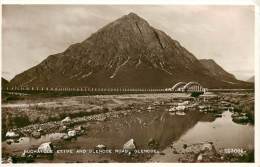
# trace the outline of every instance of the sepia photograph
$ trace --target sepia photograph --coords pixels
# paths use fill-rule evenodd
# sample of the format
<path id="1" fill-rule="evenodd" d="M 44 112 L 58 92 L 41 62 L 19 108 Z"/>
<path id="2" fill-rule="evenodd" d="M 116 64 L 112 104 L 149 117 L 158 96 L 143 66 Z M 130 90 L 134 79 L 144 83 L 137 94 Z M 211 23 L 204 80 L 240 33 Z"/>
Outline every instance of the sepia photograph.
<path id="1" fill-rule="evenodd" d="M 1 103 L 1 164 L 14 163 L 162 163 L 255 163 L 255 18 L 255 5 L 173 5 L 134 5 L 46 4 L 2 4 Z"/>

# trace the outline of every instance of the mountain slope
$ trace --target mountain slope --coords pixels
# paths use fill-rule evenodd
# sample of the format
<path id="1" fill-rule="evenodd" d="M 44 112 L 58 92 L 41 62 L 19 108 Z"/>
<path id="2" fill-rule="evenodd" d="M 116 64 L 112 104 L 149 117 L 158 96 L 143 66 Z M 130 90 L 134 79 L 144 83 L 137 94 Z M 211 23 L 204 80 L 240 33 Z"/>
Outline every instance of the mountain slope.
<path id="1" fill-rule="evenodd" d="M 233 74 L 229 73 L 226 71 L 219 65 L 213 60 L 211 59 L 200 59 L 200 63 L 207 69 L 208 69 L 211 74 L 211 76 L 213 76 L 217 79 L 223 82 L 229 83 L 231 85 L 247 85 L 247 83 L 246 82 L 237 80 Z"/>
<path id="2" fill-rule="evenodd" d="M 253 76 L 247 80 L 247 82 L 254 83 L 255 81 L 255 77 Z"/>
<path id="3" fill-rule="evenodd" d="M 6 87 L 9 83 L 9 81 L 8 81 L 4 78 L 2 76 L 1 80 L 1 84 L 2 88 Z"/>
<path id="4" fill-rule="evenodd" d="M 229 73 L 226 71 L 213 60 L 211 59 L 200 59 L 200 61 L 204 67 L 208 69 L 210 71 L 211 75 L 220 78 L 218 79 L 227 80 L 229 81 L 229 80 L 233 81 L 231 80 L 236 80 L 235 76 L 234 75 Z"/>
<path id="5" fill-rule="evenodd" d="M 38 65 L 16 76 L 11 82 L 12 85 L 27 86 L 67 87 L 115 87 L 150 88 L 163 88 L 170 87 L 180 81 L 195 81 L 199 82 L 206 87 L 222 88 L 231 87 L 246 87 L 250 85 L 236 85 L 221 81 L 202 65 L 200 61 L 176 41 L 172 39 L 165 33 L 150 26 L 148 22 L 134 13 L 130 13 L 105 26 L 92 35 L 81 43 L 74 44 L 61 53 L 50 56 Z"/>

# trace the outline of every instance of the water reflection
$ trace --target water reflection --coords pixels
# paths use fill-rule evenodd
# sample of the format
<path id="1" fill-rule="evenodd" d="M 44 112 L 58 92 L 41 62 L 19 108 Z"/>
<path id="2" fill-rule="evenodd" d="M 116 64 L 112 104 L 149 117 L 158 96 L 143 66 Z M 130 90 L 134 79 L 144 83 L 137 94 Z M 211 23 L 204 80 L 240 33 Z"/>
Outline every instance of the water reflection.
<path id="1" fill-rule="evenodd" d="M 228 111 L 226 111 L 222 114 L 222 118 L 217 118 L 215 121 L 211 122 L 198 122 L 196 126 L 195 126 L 191 129 L 184 135 L 181 138 L 182 141 L 188 143 L 193 143 L 205 141 L 212 141 L 216 147 L 217 148 L 234 148 L 253 149 L 254 147 L 254 126 L 249 124 L 248 125 L 244 125 L 238 124 L 233 122 L 231 117 L 232 113 Z"/>
<path id="2" fill-rule="evenodd" d="M 168 111 L 169 107 L 162 106 L 153 109 L 149 112 L 134 112 L 127 115 L 123 115 L 117 119 L 111 119 L 104 122 L 92 122 L 86 136 L 82 136 L 73 141 L 64 141 L 61 148 L 66 149 L 70 148 L 75 149 L 79 148 L 82 149 L 92 149 L 99 144 L 102 144 L 111 149 L 121 149 L 124 143 L 130 139 L 134 138 L 137 148 L 148 149 L 148 142 L 151 138 L 156 140 L 159 144 L 160 151 L 170 145 L 173 141 L 187 143 L 194 143 L 206 141 L 212 141 L 217 148 L 252 148 L 254 143 L 254 127 L 251 125 L 240 125 L 232 122 L 231 113 L 227 111 L 223 113 L 221 118 L 216 118 L 209 114 L 205 114 L 200 112 L 194 111 L 189 112 L 185 115 L 170 115 Z M 20 139 L 19 143 L 13 143 L 9 145 L 4 142 L 2 146 L 5 152 L 20 152 L 26 149 L 39 146 L 42 143 L 50 141 L 54 141 L 60 139 L 63 134 L 56 133 L 58 134 L 51 134 L 43 136 L 39 139 L 37 139 L 26 137 Z M 75 160 L 86 162 L 87 159 L 92 159 L 93 156 L 71 155 L 64 155 L 55 155 L 53 162 L 59 162 Z M 118 158 L 114 160 L 120 161 Z"/>
<path id="3" fill-rule="evenodd" d="M 86 148 L 92 148 L 99 144 L 103 144 L 109 147 L 116 148 L 122 148 L 123 144 L 127 141 L 132 138 L 136 141 L 137 146 L 141 148 L 147 148 L 147 144 L 150 138 L 157 140 L 162 148 L 170 144 L 174 140 L 178 139 L 181 135 L 194 126 L 200 119 L 202 114 L 197 112 L 191 112 L 184 116 L 171 116 L 165 111 L 151 111 L 153 112 L 139 113 L 134 113 L 129 115 L 124 118 L 119 119 L 115 120 L 111 120 L 104 123 L 93 124 L 87 136 L 83 136 L 78 138 L 77 143 Z"/>
<path id="4" fill-rule="evenodd" d="M 10 152 L 22 153 L 24 150 L 32 148 L 36 148 L 41 144 L 45 142 L 54 141 L 58 140 L 65 134 L 61 133 L 51 133 L 53 134 L 43 135 L 40 137 L 42 138 L 36 139 L 32 137 L 23 137 L 19 138 L 18 143 L 13 142 L 12 144 L 7 144 L 7 142 L 2 142 L 2 147 L 9 152 L 12 151 Z"/>

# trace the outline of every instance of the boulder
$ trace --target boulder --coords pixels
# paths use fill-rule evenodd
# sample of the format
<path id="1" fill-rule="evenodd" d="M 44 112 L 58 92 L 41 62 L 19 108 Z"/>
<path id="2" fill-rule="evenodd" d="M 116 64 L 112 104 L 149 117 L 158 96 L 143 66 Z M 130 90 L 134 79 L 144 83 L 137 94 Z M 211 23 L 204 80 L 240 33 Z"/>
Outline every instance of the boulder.
<path id="1" fill-rule="evenodd" d="M 15 141 L 13 139 L 9 139 L 5 141 L 7 142 L 6 143 L 9 145 Z"/>
<path id="2" fill-rule="evenodd" d="M 237 123 L 248 123 L 249 122 L 249 118 L 246 116 L 236 116 L 238 117 L 233 117 L 233 121 Z"/>
<path id="3" fill-rule="evenodd" d="M 202 154 L 199 154 L 197 158 L 197 161 L 202 161 L 203 159 L 203 158 Z"/>
<path id="4" fill-rule="evenodd" d="M 182 115 L 180 116 L 186 115 L 186 113 L 182 111 L 178 111 L 177 113 L 176 111 L 176 115 Z"/>
<path id="5" fill-rule="evenodd" d="M 157 142 L 154 138 L 150 138 L 148 142 L 148 145 L 150 148 L 157 149 L 159 146 L 158 140 Z"/>
<path id="6" fill-rule="evenodd" d="M 66 133 L 63 137 L 62 135 L 62 139 L 67 140 L 71 139 L 70 138 Z"/>
<path id="7" fill-rule="evenodd" d="M 176 107 L 173 107 L 168 110 L 171 112 L 176 111 Z"/>
<path id="8" fill-rule="evenodd" d="M 106 148 L 106 146 L 102 144 L 100 144 L 96 146 L 95 149 L 98 149 L 103 150 L 101 149 L 105 150 Z"/>
<path id="9" fill-rule="evenodd" d="M 67 123 L 71 122 L 71 118 L 69 117 L 64 118 L 61 122 L 63 123 Z"/>
<path id="10" fill-rule="evenodd" d="M 53 151 L 53 146 L 51 142 L 46 142 L 48 143 L 43 143 L 38 147 L 38 151 L 39 153 L 48 154 L 53 154 L 54 149 Z"/>
<path id="11" fill-rule="evenodd" d="M 8 131 L 6 134 L 6 137 L 9 138 L 18 138 L 20 135 L 12 131 Z"/>
<path id="12" fill-rule="evenodd" d="M 178 106 L 177 105 L 176 110 L 181 111 L 181 110 L 185 110 L 186 107 L 184 106 Z"/>
<path id="13" fill-rule="evenodd" d="M 68 136 L 71 137 L 76 137 L 76 133 L 77 134 L 75 130 L 72 130 L 68 131 Z"/>
<path id="14" fill-rule="evenodd" d="M 134 139 L 130 139 L 130 140 L 126 142 L 123 146 L 123 149 L 128 150 L 134 150 L 136 147 L 134 143 Z"/>

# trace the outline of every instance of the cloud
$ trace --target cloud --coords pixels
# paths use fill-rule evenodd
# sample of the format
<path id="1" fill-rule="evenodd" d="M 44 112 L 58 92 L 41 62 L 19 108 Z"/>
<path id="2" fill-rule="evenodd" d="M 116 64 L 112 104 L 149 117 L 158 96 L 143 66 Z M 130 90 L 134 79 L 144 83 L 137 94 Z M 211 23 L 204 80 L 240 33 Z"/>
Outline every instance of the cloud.
<path id="1" fill-rule="evenodd" d="M 211 58 L 215 60 L 225 69 L 235 74 L 238 78 L 245 79 L 249 78 L 254 72 L 254 10 L 253 6 L 217 6 L 195 5 L 191 6 L 171 5 L 164 6 L 148 5 L 130 5 L 126 6 L 118 5 L 3 5 L 3 71 L 7 72 L 2 75 L 9 79 L 35 65 L 36 65 L 49 55 L 64 51 L 71 44 L 83 41 L 93 33 L 110 22 L 130 12 L 134 12 L 144 18 L 153 26 L 164 31 L 174 39 L 178 40 L 182 45 L 193 53 L 198 58 Z M 242 76 L 239 70 L 246 71 L 247 74 Z"/>

